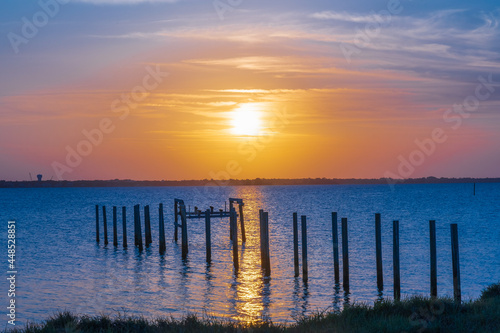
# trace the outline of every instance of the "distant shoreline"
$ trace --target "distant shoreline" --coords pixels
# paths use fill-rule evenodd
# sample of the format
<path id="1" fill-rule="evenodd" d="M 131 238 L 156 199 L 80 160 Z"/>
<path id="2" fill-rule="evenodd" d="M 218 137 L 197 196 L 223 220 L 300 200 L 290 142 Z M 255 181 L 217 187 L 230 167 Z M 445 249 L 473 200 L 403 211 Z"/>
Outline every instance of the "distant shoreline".
<path id="1" fill-rule="evenodd" d="M 262 178 L 240 180 L 232 179 L 226 181 L 220 180 L 181 180 L 177 181 L 171 180 L 142 181 L 128 180 L 93 180 L 61 181 L 50 180 L 44 181 L 6 181 L 0 180 L 0 188 L 51 188 L 74 187 L 168 187 L 191 186 L 247 186 L 270 185 L 375 185 L 386 184 L 390 185 L 397 184 L 435 184 L 458 183 L 500 183 L 500 178 L 446 178 L 426 177 L 427 178 L 395 179 L 388 179 L 384 178 L 376 179 L 339 179 L 317 178 L 289 179 L 260 179 Z"/>

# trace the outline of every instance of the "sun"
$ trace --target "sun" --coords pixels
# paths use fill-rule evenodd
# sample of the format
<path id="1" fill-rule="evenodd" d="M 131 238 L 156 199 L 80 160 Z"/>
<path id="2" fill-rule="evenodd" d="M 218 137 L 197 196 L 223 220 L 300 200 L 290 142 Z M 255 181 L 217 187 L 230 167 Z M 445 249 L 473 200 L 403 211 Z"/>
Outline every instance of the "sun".
<path id="1" fill-rule="evenodd" d="M 244 136 L 255 136 L 259 134 L 262 129 L 261 118 L 261 113 L 259 105 L 255 103 L 246 103 L 242 104 L 232 112 L 232 120 L 231 122 L 232 126 L 231 133 L 235 135 Z"/>

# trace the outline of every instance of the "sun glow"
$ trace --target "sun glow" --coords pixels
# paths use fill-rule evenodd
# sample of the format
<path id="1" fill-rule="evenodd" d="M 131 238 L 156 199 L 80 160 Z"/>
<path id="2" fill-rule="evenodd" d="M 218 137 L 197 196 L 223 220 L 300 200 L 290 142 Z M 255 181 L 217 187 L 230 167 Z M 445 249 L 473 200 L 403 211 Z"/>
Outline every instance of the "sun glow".
<path id="1" fill-rule="evenodd" d="M 231 122 L 232 126 L 231 133 L 236 135 L 245 136 L 253 136 L 257 135 L 261 132 L 262 128 L 261 121 L 261 114 L 259 105 L 256 103 L 247 103 L 241 105 L 233 111 L 232 116 L 232 120 Z"/>

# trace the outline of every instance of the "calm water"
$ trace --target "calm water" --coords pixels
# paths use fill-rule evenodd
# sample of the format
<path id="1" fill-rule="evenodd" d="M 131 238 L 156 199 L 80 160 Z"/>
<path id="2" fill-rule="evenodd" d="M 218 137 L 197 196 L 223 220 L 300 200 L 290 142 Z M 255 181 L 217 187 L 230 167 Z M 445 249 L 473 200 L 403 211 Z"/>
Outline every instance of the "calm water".
<path id="1" fill-rule="evenodd" d="M 443 184 L 439 185 L 399 185 L 393 193 L 388 186 L 273 186 L 206 188 L 175 187 L 171 188 L 109 188 L 1 189 L 1 248 L 6 249 L 7 219 L 17 220 L 17 311 L 19 322 L 40 321 L 56 311 L 68 310 L 83 314 L 122 313 L 151 317 L 170 316 L 179 317 L 187 313 L 205 314 L 249 322 L 268 318 L 276 322 L 290 322 L 299 316 L 320 310 L 341 308 L 345 301 L 364 301 L 373 303 L 377 298 L 374 239 L 374 213 L 381 212 L 385 291 L 380 297 L 392 298 L 392 220 L 400 220 L 401 289 L 403 296 L 429 294 L 428 219 L 437 220 L 438 290 L 439 295 L 452 295 L 450 223 L 458 223 L 463 298 L 476 298 L 485 286 L 500 280 L 500 184 L 477 184 L 477 196 L 472 196 L 472 184 Z M 223 208 L 228 197 L 244 198 L 247 241 L 240 249 L 240 269 L 237 275 L 233 272 L 228 219 L 212 219 L 213 263 L 209 268 L 205 262 L 204 220 L 189 220 L 190 252 L 186 263 L 181 260 L 180 244 L 173 243 L 173 198 L 181 198 L 190 206 Z M 351 294 L 346 296 L 334 283 L 331 226 L 331 211 L 349 219 Z M 309 268 L 309 281 L 306 286 L 300 278 L 293 278 L 292 215 L 294 211 L 308 216 Z M 151 205 L 153 236 L 152 248 L 140 254 L 133 246 L 133 204 Z M 260 268 L 258 209 L 269 211 L 272 278 L 264 281 Z M 112 247 L 112 205 L 127 206 L 129 239 L 129 250 L 123 250 L 119 223 L 119 248 Z M 108 226 L 111 244 L 106 247 L 95 243 L 95 204 L 108 206 Z M 165 204 L 167 251 L 165 257 L 158 254 L 158 205 L 161 201 Z M 3 278 L 0 285 L 4 308 L 7 304 L 7 283 Z M 7 271 L 7 256 L 5 252 L 3 270 Z M 121 207 L 118 216 L 121 223 Z"/>

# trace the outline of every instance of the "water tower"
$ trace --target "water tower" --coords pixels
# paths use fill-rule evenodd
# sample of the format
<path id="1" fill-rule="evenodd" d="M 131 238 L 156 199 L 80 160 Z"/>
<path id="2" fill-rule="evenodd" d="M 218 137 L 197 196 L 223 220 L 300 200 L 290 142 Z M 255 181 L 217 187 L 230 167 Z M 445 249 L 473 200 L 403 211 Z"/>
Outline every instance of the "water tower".
<path id="1" fill-rule="evenodd" d="M 38 181 L 41 182 L 42 180 L 42 174 L 38 174 L 37 177 Z"/>

